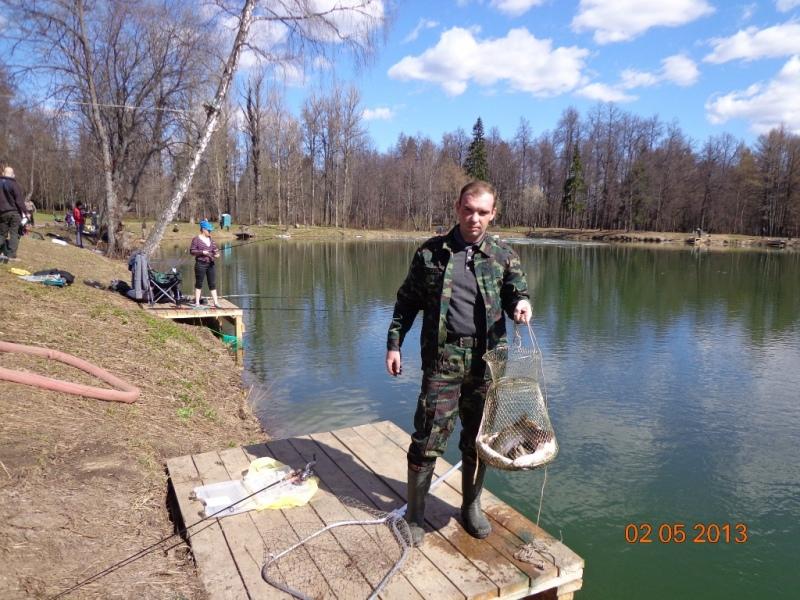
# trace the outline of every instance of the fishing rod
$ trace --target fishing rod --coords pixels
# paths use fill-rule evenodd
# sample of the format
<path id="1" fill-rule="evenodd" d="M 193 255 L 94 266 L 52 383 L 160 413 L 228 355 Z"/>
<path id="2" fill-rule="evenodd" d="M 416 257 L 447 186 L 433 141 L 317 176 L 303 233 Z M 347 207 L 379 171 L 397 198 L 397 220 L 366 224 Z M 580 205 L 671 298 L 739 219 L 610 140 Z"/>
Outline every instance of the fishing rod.
<path id="1" fill-rule="evenodd" d="M 242 502 L 281 483 L 289 482 L 296 483 L 305 481 L 314 474 L 312 468 L 316 463 L 316 455 L 302 468 L 293 469 L 282 478 L 224 507 L 192 524 L 181 529 L 171 535 L 167 536 L 89 577 L 52 597 L 48 600 L 55 600 L 65 596 L 85 585 L 92 583 L 118 569 L 128 565 L 145 556 L 154 550 L 161 544 L 174 537 L 186 533 L 192 528 L 227 511 L 232 513 L 233 507 Z M 187 535 L 187 539 L 196 533 L 214 524 L 210 523 L 206 527 L 191 534 Z M 175 546 L 170 546 L 166 551 Z"/>
<path id="2" fill-rule="evenodd" d="M 188 304 L 177 307 L 173 306 L 159 307 L 151 307 L 146 310 L 153 312 L 166 311 L 186 310 L 188 319 L 188 313 L 192 313 L 199 317 L 203 317 L 205 311 L 222 310 L 236 310 L 256 312 L 262 311 L 313 312 L 329 312 L 340 313 L 361 312 L 356 310 L 344 309 L 303 308 L 287 307 L 236 307 L 232 309 L 216 309 L 207 305 L 203 305 L 199 308 L 196 308 L 191 305 Z"/>
<path id="3" fill-rule="evenodd" d="M 273 307 L 238 307 L 238 310 L 259 312 L 260 311 L 288 311 L 311 312 L 323 312 L 342 313 L 361 312 L 356 310 L 344 309 L 332 309 L 310 308 Z"/>
<path id="4" fill-rule="evenodd" d="M 230 295 L 218 295 L 218 298 L 267 298 L 272 299 L 295 298 L 307 298 L 307 296 L 279 296 L 256 294 L 234 294 Z M 201 297 L 207 300 L 211 298 L 210 296 L 203 296 Z"/>
<path id="5" fill-rule="evenodd" d="M 270 238 L 260 238 L 258 239 L 251 239 L 239 242 L 235 244 L 225 245 L 220 246 L 221 250 L 233 249 L 250 244 L 267 241 Z"/>

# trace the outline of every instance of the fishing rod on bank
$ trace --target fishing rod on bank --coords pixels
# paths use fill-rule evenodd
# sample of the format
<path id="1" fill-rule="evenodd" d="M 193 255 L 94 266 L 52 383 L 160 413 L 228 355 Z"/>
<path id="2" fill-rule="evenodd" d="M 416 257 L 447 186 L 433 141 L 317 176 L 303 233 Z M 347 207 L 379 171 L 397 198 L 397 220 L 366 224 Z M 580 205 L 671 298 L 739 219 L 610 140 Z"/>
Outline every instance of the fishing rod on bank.
<path id="1" fill-rule="evenodd" d="M 227 295 L 218 295 L 218 298 L 260 298 L 277 299 L 292 298 L 297 299 L 299 298 L 304 299 L 308 296 L 277 296 L 273 295 L 253 294 L 231 294 Z M 207 300 L 211 298 L 209 295 L 201 297 Z"/>
<path id="2" fill-rule="evenodd" d="M 151 264 L 160 262 L 167 263 L 171 269 L 191 263 L 194 257 L 190 257 L 188 249 L 184 248 L 181 252 L 179 257 L 167 258 L 166 257 L 149 259 Z M 264 238 L 259 239 L 251 239 L 239 243 L 226 245 L 224 244 L 219 245 L 220 252 L 229 250 L 250 244 L 259 242 L 268 241 Z"/>
<path id="3" fill-rule="evenodd" d="M 237 310 L 254 312 L 267 311 L 307 312 L 322 312 L 341 313 L 362 312 L 357 310 L 345 309 L 302 308 L 298 307 L 237 307 L 229 310 Z M 205 310 L 219 310 L 207 305 L 197 308 L 186 305 L 187 312 L 192 312 L 198 317 L 202 318 Z M 176 310 L 175 305 L 169 305 L 164 307 L 152 307 L 148 309 L 149 312 L 172 311 Z"/>
<path id="4" fill-rule="evenodd" d="M 71 587 L 49 598 L 49 600 L 54 600 L 61 598 L 86 585 L 92 583 L 109 574 L 140 559 L 155 550 L 158 546 L 176 536 L 185 534 L 192 528 L 225 512 L 229 512 L 237 505 L 279 484 L 288 482 L 294 484 L 304 482 L 314 474 L 312 468 L 316 463 L 316 455 L 313 455 L 311 460 L 302 468 L 293 469 L 282 478 L 269 484 L 262 488 L 226 506 L 190 525 L 184 527 L 172 534 L 167 536 L 79 582 Z M 210 522 L 206 527 L 187 535 L 186 539 L 212 525 Z M 165 552 L 175 546 L 165 548 Z"/>

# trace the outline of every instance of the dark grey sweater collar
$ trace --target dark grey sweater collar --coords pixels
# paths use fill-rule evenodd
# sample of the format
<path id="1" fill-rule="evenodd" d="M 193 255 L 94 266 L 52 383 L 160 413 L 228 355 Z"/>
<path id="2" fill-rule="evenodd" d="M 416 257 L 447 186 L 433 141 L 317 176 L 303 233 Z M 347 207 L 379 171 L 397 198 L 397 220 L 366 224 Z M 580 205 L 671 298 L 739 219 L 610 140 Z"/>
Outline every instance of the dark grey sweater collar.
<path id="1" fill-rule="evenodd" d="M 485 237 L 485 235 L 479 240 L 473 243 L 469 243 L 465 241 L 460 231 L 460 227 L 456 226 L 453 233 L 454 243 L 453 251 L 459 252 L 469 246 L 473 246 L 474 251 L 475 249 L 476 251 Z"/>

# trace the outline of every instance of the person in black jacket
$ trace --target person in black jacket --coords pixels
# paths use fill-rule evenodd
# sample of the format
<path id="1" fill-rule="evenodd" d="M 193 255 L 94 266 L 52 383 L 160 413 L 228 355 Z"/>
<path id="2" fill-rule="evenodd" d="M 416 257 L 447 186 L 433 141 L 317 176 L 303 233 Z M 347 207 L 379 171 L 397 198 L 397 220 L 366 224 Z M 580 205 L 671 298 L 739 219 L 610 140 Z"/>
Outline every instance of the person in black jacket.
<path id="1" fill-rule="evenodd" d="M 3 174 L 0 178 L 0 260 L 16 260 L 16 254 L 19 242 L 19 232 L 21 225 L 27 224 L 27 218 L 22 191 L 15 178 L 13 167 L 7 166 L 3 170 Z"/>

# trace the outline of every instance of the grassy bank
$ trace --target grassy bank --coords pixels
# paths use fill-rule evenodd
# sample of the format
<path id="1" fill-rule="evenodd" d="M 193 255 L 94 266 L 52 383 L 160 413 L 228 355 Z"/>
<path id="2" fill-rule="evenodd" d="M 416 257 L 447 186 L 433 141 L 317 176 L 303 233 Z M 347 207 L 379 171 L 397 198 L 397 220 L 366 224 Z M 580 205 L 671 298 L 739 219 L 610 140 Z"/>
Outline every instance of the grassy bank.
<path id="1" fill-rule="evenodd" d="M 0 266 L 0 336 L 1 340 L 62 350 L 89 361 L 142 388 L 141 398 L 131 405 L 106 402 L 0 381 L 0 584 L 0 598 L 49 597 L 174 531 L 166 505 L 167 483 L 163 465 L 168 457 L 255 442 L 264 437 L 246 402 L 238 367 L 223 345 L 207 329 L 151 318 L 132 302 L 114 293 L 85 286 L 84 278 L 107 283 L 112 279 L 130 280 L 125 264 L 111 261 L 93 252 L 25 238 L 19 249 L 20 262 Z M 154 553 L 78 591 L 74 598 L 203 598 L 187 546 L 181 545 L 165 554 Z M 88 375 L 60 363 L 3 352 L 0 364 L 7 368 L 27 370 L 80 383 L 104 386 Z M 11 266 L 34 271 L 55 266 L 77 276 L 73 286 L 60 288 L 22 281 L 8 271 Z"/>

